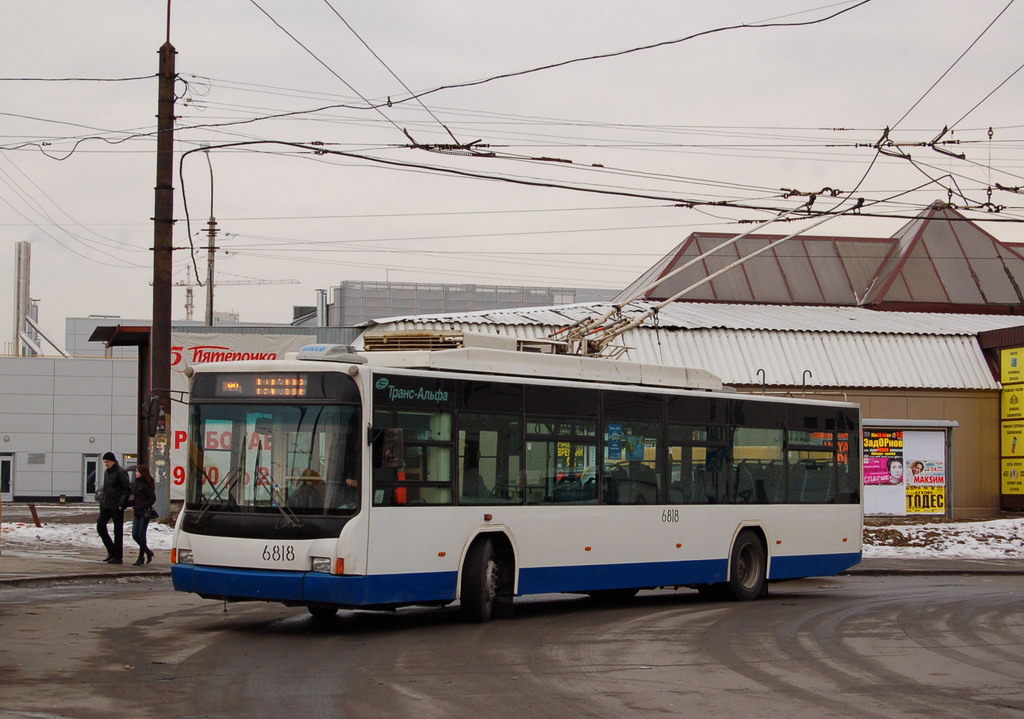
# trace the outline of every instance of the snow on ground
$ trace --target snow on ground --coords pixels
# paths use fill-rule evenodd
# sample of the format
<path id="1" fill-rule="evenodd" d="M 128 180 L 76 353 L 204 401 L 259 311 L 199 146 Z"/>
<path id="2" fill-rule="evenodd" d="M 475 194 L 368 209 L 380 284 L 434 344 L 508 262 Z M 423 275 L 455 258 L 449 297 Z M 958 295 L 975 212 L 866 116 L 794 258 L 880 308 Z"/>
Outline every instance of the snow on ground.
<path id="1" fill-rule="evenodd" d="M 1024 519 L 1004 519 L 988 521 L 906 525 L 870 526 L 864 530 L 864 558 L 899 558 L 904 557 L 929 558 L 999 559 L 1024 558 Z"/>
<path id="2" fill-rule="evenodd" d="M 36 527 L 33 523 L 17 522 L 4 522 L 0 527 L 0 547 L 9 546 L 21 549 L 34 547 L 42 549 L 54 549 L 72 547 L 103 549 L 103 544 L 96 532 L 95 523 L 42 523 L 43 527 Z M 167 550 L 171 549 L 173 529 L 163 524 L 151 523 L 147 533 L 147 544 L 152 549 Z M 124 527 L 124 544 L 126 555 L 138 547 L 131 538 L 131 523 L 127 522 Z M 108 531 L 112 534 L 112 527 Z"/>
<path id="3" fill-rule="evenodd" d="M 864 558 L 946 558 L 991 559 L 1024 558 L 1024 518 L 986 521 L 905 525 L 867 526 L 864 532 Z M 28 548 L 52 549 L 74 547 L 103 549 L 93 523 L 45 523 L 37 529 L 32 523 L 4 522 L 0 527 L 0 548 L 6 545 Z M 152 549 L 170 550 L 172 541 L 172 527 L 151 522 L 147 538 Z M 125 552 L 131 552 L 134 544 L 130 537 L 131 524 L 125 524 Z"/>

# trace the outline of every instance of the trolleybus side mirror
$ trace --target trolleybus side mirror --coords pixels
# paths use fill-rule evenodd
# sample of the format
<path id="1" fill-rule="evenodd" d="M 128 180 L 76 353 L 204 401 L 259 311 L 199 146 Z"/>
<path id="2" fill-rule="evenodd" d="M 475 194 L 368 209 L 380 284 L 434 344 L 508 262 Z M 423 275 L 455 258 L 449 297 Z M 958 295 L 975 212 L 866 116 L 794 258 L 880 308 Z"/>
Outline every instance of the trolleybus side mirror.
<path id="1" fill-rule="evenodd" d="M 151 437 L 155 436 L 160 428 L 161 421 L 164 414 L 160 406 L 160 397 L 154 393 L 147 400 L 143 406 L 141 414 L 144 421 L 147 434 Z"/>

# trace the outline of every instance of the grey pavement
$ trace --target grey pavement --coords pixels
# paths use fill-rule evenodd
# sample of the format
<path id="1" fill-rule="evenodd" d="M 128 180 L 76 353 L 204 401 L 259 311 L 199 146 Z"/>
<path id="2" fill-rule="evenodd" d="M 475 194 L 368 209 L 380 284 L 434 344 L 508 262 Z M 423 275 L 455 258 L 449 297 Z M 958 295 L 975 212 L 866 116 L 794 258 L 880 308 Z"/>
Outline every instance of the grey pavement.
<path id="1" fill-rule="evenodd" d="M 169 552 L 157 552 L 152 563 L 138 567 L 131 565 L 135 554 L 123 565 L 111 565 L 101 562 L 103 550 L 78 551 L 70 550 L 59 553 L 55 550 L 42 551 L 6 546 L 0 551 L 0 587 L 11 584 L 48 584 L 59 581 L 82 580 L 97 580 L 107 578 L 121 578 L 129 576 L 170 576 Z"/>
<path id="2" fill-rule="evenodd" d="M 136 556 L 133 543 L 126 538 L 125 547 L 126 564 L 112 565 L 101 562 L 103 550 L 95 547 L 51 546 L 40 548 L 20 544 L 0 543 L 0 587 L 6 584 L 45 584 L 57 581 L 90 580 L 136 576 L 166 576 L 170 574 L 169 551 L 157 550 L 152 563 L 136 567 L 130 563 Z M 842 574 L 847 575 L 1024 575 L 1024 559 L 902 558 L 869 558 Z M 98 509 L 93 505 L 50 505 L 36 504 L 35 509 L 40 521 L 46 523 L 93 523 Z M 34 521 L 28 505 L 4 503 L 2 522 Z"/>

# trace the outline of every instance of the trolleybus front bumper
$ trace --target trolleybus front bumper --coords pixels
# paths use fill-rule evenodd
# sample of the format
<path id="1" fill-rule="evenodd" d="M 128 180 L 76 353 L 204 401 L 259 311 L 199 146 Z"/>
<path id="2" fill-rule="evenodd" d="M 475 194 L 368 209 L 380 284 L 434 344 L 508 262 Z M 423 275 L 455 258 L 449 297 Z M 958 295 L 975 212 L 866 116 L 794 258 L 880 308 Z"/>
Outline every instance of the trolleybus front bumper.
<path id="1" fill-rule="evenodd" d="M 254 600 L 302 604 L 309 603 L 356 607 L 382 606 L 423 603 L 455 600 L 458 572 L 420 573 L 412 577 L 407 574 L 363 576 L 349 575 L 333 575 L 316 572 L 281 571 L 229 568 L 177 564 L 172 566 L 172 581 L 174 590 L 195 593 L 205 598 L 233 600 Z"/>

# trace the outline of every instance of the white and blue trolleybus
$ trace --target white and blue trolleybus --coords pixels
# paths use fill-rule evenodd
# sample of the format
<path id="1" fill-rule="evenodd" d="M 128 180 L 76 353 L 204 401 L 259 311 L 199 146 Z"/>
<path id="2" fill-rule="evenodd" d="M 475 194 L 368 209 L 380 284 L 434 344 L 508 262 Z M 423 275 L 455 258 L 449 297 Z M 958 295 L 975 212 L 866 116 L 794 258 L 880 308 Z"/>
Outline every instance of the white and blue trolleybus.
<path id="1" fill-rule="evenodd" d="M 765 595 L 770 581 L 836 574 L 860 562 L 863 519 L 860 410 L 857 404 L 737 393 L 703 370 L 478 346 L 468 333 L 459 347 L 436 350 L 390 349 L 356 351 L 339 345 L 311 345 L 285 360 L 205 364 L 192 368 L 185 498 L 174 535 L 172 576 L 174 589 L 226 601 L 259 600 L 306 607 L 316 617 L 332 616 L 339 608 L 383 609 L 458 602 L 466 619 L 483 622 L 524 594 L 577 593 L 624 599 L 642 589 L 689 587 L 710 598 L 749 600 Z"/>

